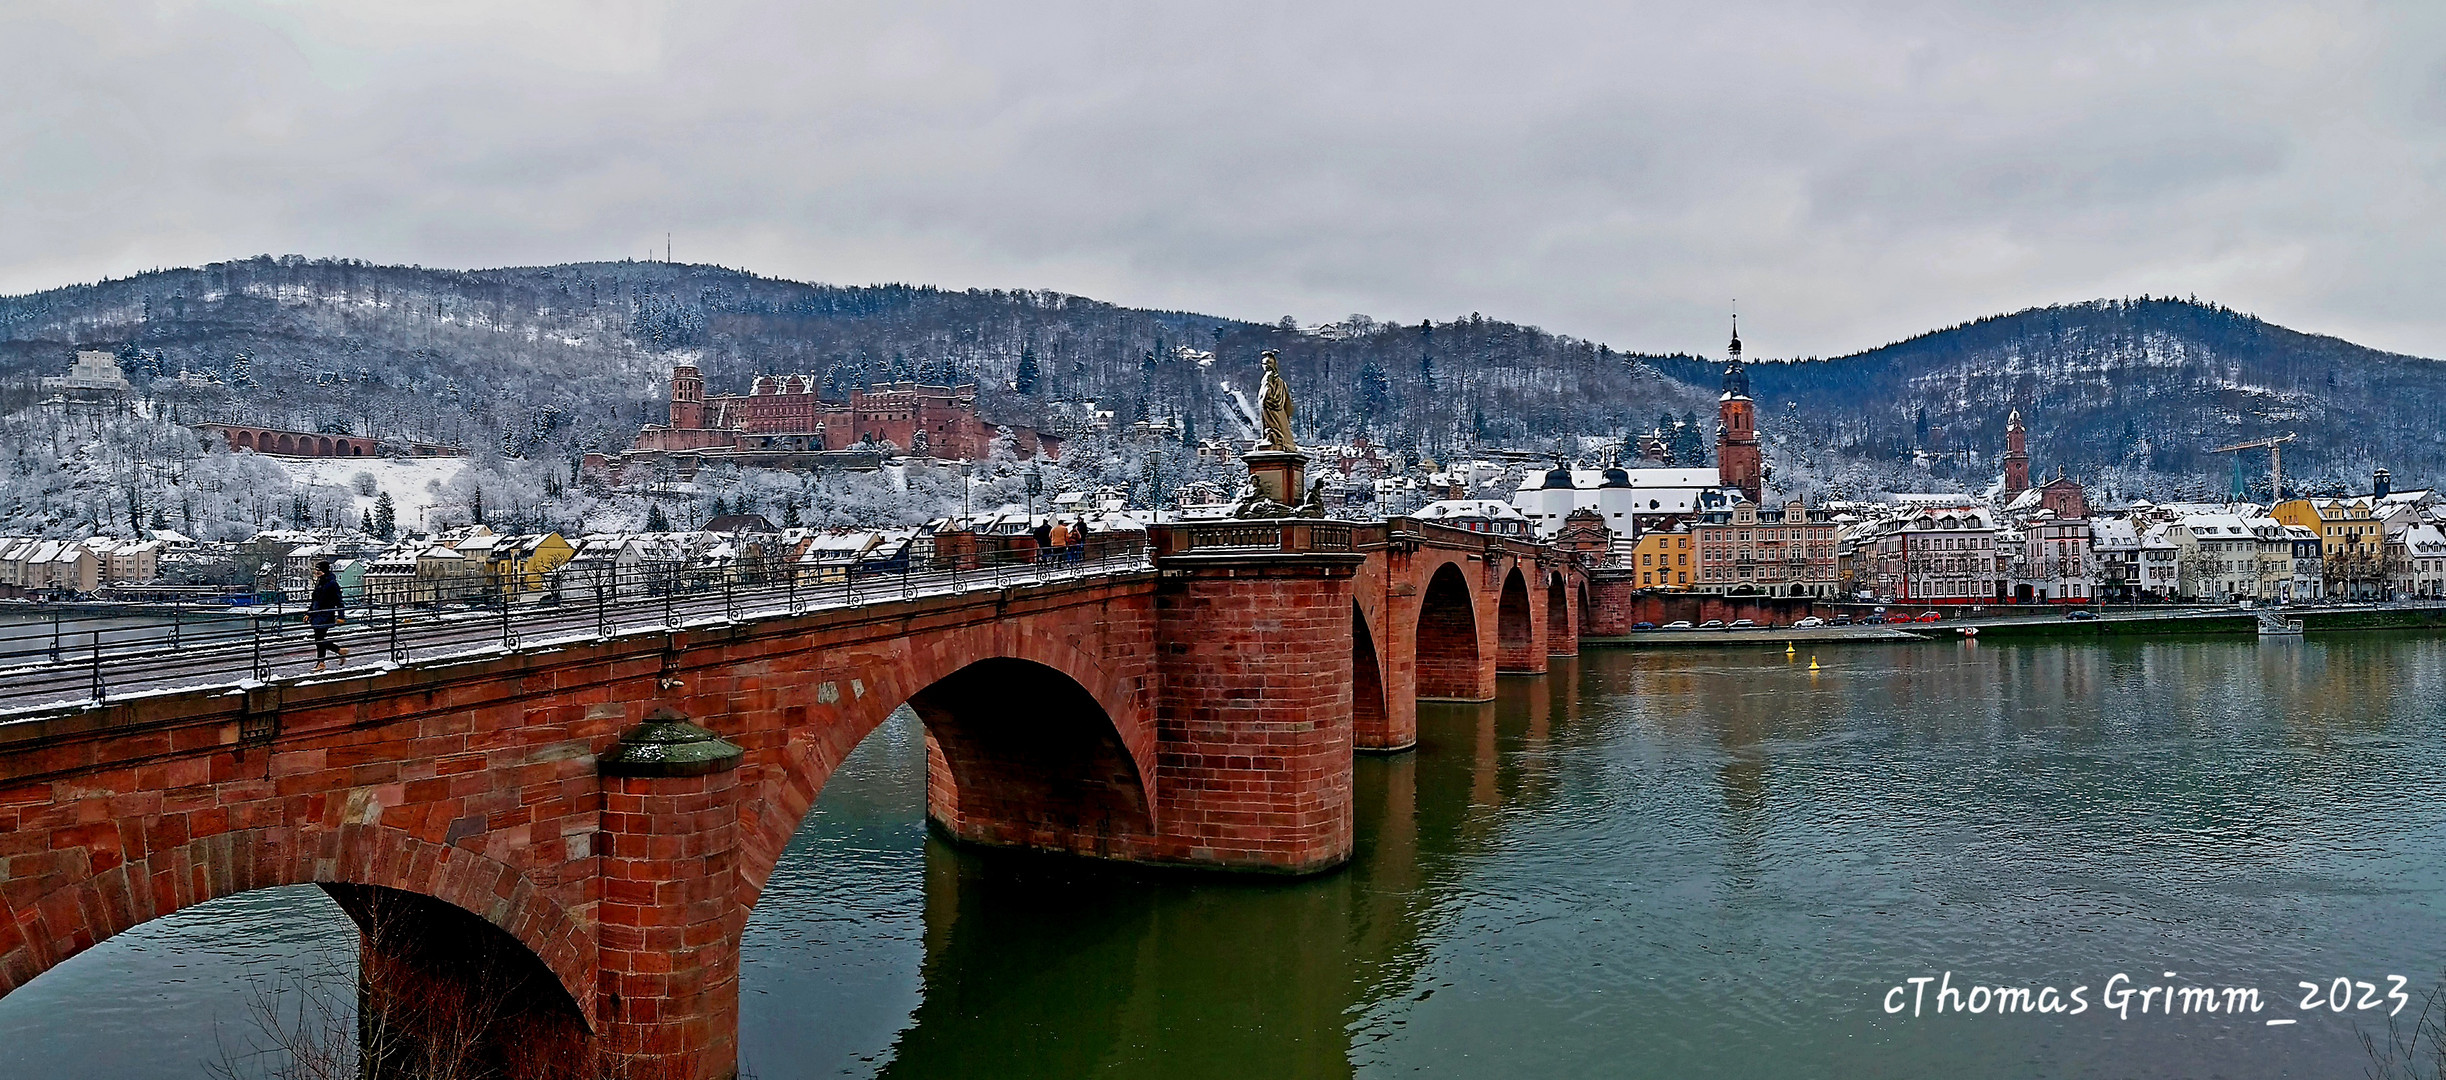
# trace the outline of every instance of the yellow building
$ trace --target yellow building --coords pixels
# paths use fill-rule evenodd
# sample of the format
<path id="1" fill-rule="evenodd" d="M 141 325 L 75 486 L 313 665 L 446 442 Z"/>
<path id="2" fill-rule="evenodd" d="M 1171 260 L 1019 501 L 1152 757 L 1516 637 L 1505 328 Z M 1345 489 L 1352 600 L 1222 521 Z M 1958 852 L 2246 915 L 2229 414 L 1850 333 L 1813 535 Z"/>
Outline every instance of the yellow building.
<path id="1" fill-rule="evenodd" d="M 2296 499 L 2276 504 L 2270 515 L 2287 526 L 2299 526 L 2316 531 L 2321 543 L 2325 595 L 2348 599 L 2383 598 L 2387 588 L 2384 525 L 2374 515 L 2371 499 Z"/>
<path id="2" fill-rule="evenodd" d="M 576 549 L 556 532 L 549 533 L 496 537 L 487 554 L 488 570 L 492 580 L 503 583 L 513 596 L 544 591 L 552 573 L 575 556 Z"/>
<path id="3" fill-rule="evenodd" d="M 2384 547 L 2383 525 L 2374 517 L 2368 499 L 2304 499 L 2282 501 L 2274 507 L 2270 515 L 2285 524 L 2310 528 L 2318 534 L 2322 543 L 2322 554 L 2331 558 L 2342 556 L 2375 557 Z"/>
<path id="4" fill-rule="evenodd" d="M 1682 531 L 1651 531 L 1641 536 L 1628 556 L 1629 563 L 1639 573 L 1638 582 L 1641 587 L 1674 590 L 1689 590 L 1695 570 L 1694 551 L 1690 533 Z"/>

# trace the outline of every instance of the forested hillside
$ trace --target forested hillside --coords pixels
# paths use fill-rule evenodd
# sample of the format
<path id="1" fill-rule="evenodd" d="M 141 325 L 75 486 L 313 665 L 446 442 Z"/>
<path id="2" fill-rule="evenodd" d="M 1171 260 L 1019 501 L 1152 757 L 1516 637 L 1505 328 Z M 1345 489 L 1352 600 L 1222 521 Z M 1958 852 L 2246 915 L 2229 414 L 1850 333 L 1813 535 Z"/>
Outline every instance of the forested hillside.
<path id="1" fill-rule="evenodd" d="M 1774 427 L 1795 460 L 1909 463 L 1931 477 L 1981 487 L 1995 476 L 2008 413 L 2024 413 L 2035 469 L 2101 478 L 2132 496 L 2223 495 L 2230 487 L 2234 462 L 2210 448 L 2291 431 L 2301 439 L 2284 450 L 2289 489 L 2364 491 L 2373 467 L 2389 467 L 2403 484 L 2446 482 L 2446 365 L 2287 329 L 2213 304 L 2145 297 L 2032 309 L 1947 328 L 1852 356 L 1752 365 L 1752 381 L 1764 426 Z M 1713 378 L 1719 367 L 1707 361 L 1656 360 L 1667 375 L 1692 382 Z M 2246 476 L 2265 499 L 2266 454 L 2250 452 Z"/>
<path id="2" fill-rule="evenodd" d="M 466 272 L 374 266 L 351 261 L 264 257 L 0 299 L 0 375 L 21 383 L 62 369 L 73 347 L 120 349 L 130 374 L 190 418 L 239 417 L 292 427 L 334 426 L 369 434 L 497 444 L 516 455 L 624 447 L 639 420 L 658 414 L 673 353 L 696 353 L 715 392 L 739 392 L 759 372 L 817 373 L 830 390 L 899 379 L 980 383 L 989 417 L 1014 423 L 1061 422 L 1091 399 L 1121 422 L 1178 415 L 1196 437 L 1230 426 L 1220 382 L 1253 394 L 1262 350 L 1278 349 L 1301 400 L 1303 436 L 1326 441 L 1360 434 L 1435 456 L 1477 444 L 1552 446 L 1557 435 L 1650 423 L 1661 409 L 1688 412 L 1707 396 L 1607 347 L 1473 315 L 1432 325 L 1387 325 L 1358 316 L 1320 329 L 1132 309 L 1056 293 L 898 286 L 833 287 L 772 280 L 716 267 L 624 262 Z M 183 370 L 217 377 L 220 389 L 156 381 Z"/>
<path id="3" fill-rule="evenodd" d="M 35 379 L 62 370 L 78 347 L 116 350 L 157 424 L 124 457 L 129 492 L 180 468 L 159 426 L 217 418 L 462 444 L 484 461 L 532 462 L 547 477 L 586 450 L 624 448 L 639 423 L 662 415 L 665 376 L 677 357 L 695 357 L 716 392 L 739 392 L 756 373 L 816 373 L 832 391 L 895 379 L 979 383 L 990 419 L 1060 428 L 1080 422 L 1092 400 L 1123 428 L 1137 419 L 1178 417 L 1185 441 L 1238 432 L 1223 385 L 1254 393 L 1261 351 L 1279 350 L 1296 394 L 1304 440 L 1343 441 L 1363 433 L 1401 455 L 1440 460 L 1475 449 L 1602 445 L 1687 418 L 1666 440 L 1685 464 L 1705 461 L 1721 359 L 1637 354 L 1474 314 L 1417 325 L 1356 317 L 1320 327 L 1135 309 L 1049 292 L 801 284 L 715 267 L 642 261 L 457 272 L 294 257 L 247 259 L 0 299 L 0 448 L 21 478 L 94 456 L 70 427 L 37 418 Z M 1926 487 L 1982 488 L 1994 479 L 2007 411 L 2024 411 L 2038 469 L 2066 469 L 2120 495 L 2221 495 L 2233 470 L 2210 446 L 2293 430 L 2287 472 L 2312 491 L 2359 484 L 2383 464 L 2405 484 L 2446 480 L 2446 367 L 2279 327 L 2211 304 L 2146 298 L 2035 309 L 1955 326 L 1846 358 L 1753 364 L 1753 384 L 1777 489 L 1810 497 Z"/>

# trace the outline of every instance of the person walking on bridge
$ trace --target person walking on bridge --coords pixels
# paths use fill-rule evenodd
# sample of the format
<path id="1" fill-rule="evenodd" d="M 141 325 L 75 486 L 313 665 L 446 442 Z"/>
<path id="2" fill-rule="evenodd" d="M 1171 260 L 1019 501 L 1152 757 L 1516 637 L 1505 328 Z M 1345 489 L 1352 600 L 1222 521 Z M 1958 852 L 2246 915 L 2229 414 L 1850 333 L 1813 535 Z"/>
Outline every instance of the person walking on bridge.
<path id="1" fill-rule="evenodd" d="M 326 671 L 326 656 L 335 650 L 343 664 L 347 663 L 348 651 L 330 637 L 332 630 L 344 620 L 342 590 L 329 560 L 317 562 L 318 579 L 313 589 L 308 612 L 308 622 L 314 636 L 316 652 L 316 673 Z"/>

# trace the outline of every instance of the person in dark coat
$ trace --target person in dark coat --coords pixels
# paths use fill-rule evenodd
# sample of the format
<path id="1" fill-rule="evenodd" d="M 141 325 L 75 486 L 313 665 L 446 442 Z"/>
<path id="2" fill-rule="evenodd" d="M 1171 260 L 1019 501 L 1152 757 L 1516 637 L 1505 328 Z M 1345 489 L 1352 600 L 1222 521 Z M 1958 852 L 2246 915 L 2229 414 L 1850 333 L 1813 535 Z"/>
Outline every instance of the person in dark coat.
<path id="1" fill-rule="evenodd" d="M 332 630 L 344 620 L 342 590 L 329 560 L 317 562 L 318 579 L 313 589 L 308 612 L 308 623 L 314 636 L 316 652 L 316 672 L 326 670 L 326 656 L 335 650 L 344 665 L 349 652 L 330 637 Z"/>
<path id="2" fill-rule="evenodd" d="M 1036 524 L 1030 533 L 1035 543 L 1037 560 L 1044 561 L 1051 558 L 1051 519 L 1049 518 Z"/>

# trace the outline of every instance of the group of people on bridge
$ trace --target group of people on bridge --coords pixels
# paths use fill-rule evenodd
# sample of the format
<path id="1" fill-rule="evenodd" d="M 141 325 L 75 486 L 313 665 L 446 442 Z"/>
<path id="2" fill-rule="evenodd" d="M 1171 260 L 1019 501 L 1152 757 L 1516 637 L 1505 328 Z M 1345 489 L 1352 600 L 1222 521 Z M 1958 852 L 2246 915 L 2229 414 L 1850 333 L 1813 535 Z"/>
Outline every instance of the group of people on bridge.
<path id="1" fill-rule="evenodd" d="M 1031 531 L 1037 550 L 1037 559 L 1041 562 L 1079 563 L 1084 560 L 1089 527 L 1084 519 L 1069 520 L 1056 518 L 1050 518 L 1036 524 Z"/>

